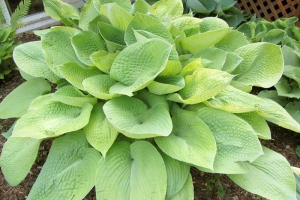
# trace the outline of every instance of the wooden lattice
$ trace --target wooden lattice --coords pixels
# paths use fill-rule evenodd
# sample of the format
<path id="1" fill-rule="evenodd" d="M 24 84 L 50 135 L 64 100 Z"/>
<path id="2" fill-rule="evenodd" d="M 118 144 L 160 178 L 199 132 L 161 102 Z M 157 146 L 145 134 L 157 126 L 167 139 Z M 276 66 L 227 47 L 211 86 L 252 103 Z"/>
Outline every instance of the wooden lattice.
<path id="1" fill-rule="evenodd" d="M 240 9 L 240 10 L 244 10 L 248 13 L 255 13 L 257 17 L 264 18 L 269 21 L 274 21 L 279 18 L 296 16 L 296 17 L 300 18 L 300 0 L 237 0 L 236 7 Z M 298 21 L 296 25 L 300 26 L 300 21 Z"/>

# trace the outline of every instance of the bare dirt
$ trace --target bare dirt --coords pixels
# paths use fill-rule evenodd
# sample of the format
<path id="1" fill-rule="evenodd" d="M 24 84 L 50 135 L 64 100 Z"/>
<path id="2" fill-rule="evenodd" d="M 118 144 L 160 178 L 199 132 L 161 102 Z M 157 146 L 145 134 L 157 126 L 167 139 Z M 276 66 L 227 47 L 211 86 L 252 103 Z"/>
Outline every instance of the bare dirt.
<path id="1" fill-rule="evenodd" d="M 250 193 L 242 189 L 234 183 L 225 175 L 204 173 L 191 167 L 191 173 L 193 178 L 195 195 L 195 200 L 232 200 L 265 199 Z M 47 157 L 51 145 L 51 141 L 43 141 L 40 147 L 38 157 L 30 172 L 24 181 L 19 185 L 15 187 L 11 187 L 5 180 L 0 169 L 0 200 L 24 200 L 27 196 L 41 169 Z M 300 134 L 295 133 L 276 126 L 271 125 L 272 136 L 273 140 L 267 141 L 262 141 L 263 145 L 281 154 L 289 161 L 292 166 L 300 167 L 300 160 L 295 151 L 297 145 L 300 145 Z M 0 102 L 4 99 L 6 95 L 10 93 L 12 90 L 25 81 L 20 75 L 18 71 L 14 71 L 11 76 L 3 81 L 0 81 Z M 0 134 L 1 134 L 8 130 L 14 121 L 14 119 L 9 119 L 7 120 L 0 120 Z M 40 39 L 32 33 L 21 34 L 17 39 L 26 42 Z M 94 189 L 84 198 L 87 200 L 96 200 L 96 197 Z M 0 136 L 0 154 L 6 140 L 4 137 Z"/>

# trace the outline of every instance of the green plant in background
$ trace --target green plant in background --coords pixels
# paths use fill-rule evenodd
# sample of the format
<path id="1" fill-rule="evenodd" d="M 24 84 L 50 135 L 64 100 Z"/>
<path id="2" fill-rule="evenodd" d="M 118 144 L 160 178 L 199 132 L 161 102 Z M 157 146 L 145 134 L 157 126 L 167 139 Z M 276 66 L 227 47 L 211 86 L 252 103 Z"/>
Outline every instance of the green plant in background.
<path id="1" fill-rule="evenodd" d="M 4 79 L 4 76 L 10 74 L 12 70 L 15 66 L 12 59 L 12 55 L 14 48 L 20 44 L 21 44 L 21 41 L 14 41 L 15 35 L 16 37 L 16 29 L 24 25 L 20 20 L 25 16 L 27 15 L 31 1 L 32 0 L 23 0 L 25 1 L 21 1 L 16 10 L 12 13 L 10 23 L 11 24 L 7 25 L 6 22 L 2 9 L 0 9 L 0 79 Z M 5 2 L 1 0 L 1 7 L 5 6 Z"/>
<path id="2" fill-rule="evenodd" d="M 212 17 L 201 20 L 190 15 L 183 15 L 183 5 L 181 0 L 162 0 L 150 6 L 145 0 L 137 0 L 132 6 L 130 1 L 89 0 L 84 6 L 81 13 L 60 1 L 44 1 L 46 13 L 72 27 L 60 26 L 36 32 L 42 40 L 19 45 L 14 51 L 13 58 L 27 80 L 7 96 L 0 105 L 0 118 L 17 118 L 17 122 L 11 130 L 11 134 L 3 148 L 0 160 L 1 169 L 7 181 L 13 186 L 18 185 L 28 173 L 36 158 L 41 141 L 52 138 L 54 140 L 46 162 L 29 194 L 27 199 L 81 199 L 95 186 L 97 199 L 193 199 L 193 184 L 189 169 L 191 165 L 205 172 L 226 174 L 242 188 L 270 199 L 296 199 L 296 183 L 291 167 L 283 156 L 261 145 L 259 138 L 271 139 L 268 121 L 300 133 L 300 125 L 276 102 L 250 94 L 252 86 L 268 88 L 277 83 L 283 73 L 283 58 L 279 46 L 269 43 L 260 43 L 250 44 L 243 33 L 231 29 L 223 20 Z M 57 85 L 55 91 L 51 92 L 49 81 Z"/>

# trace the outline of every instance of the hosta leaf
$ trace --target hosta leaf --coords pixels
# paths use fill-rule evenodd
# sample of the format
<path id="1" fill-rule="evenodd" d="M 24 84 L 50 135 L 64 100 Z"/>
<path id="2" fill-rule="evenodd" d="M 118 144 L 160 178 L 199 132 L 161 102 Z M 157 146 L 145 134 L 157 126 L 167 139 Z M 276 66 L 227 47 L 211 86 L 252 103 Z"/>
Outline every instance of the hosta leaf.
<path id="1" fill-rule="evenodd" d="M 252 163 L 246 163 L 246 168 L 248 172 L 245 174 L 236 174 L 228 175 L 231 180 L 232 180 L 241 187 L 253 193 L 257 194 L 261 196 L 269 199 L 280 200 L 285 199 L 296 200 L 296 188 L 294 176 L 290 166 L 287 160 L 281 155 L 263 146 L 264 155 L 261 156 Z"/>
<path id="2" fill-rule="evenodd" d="M 28 109 L 28 111 L 30 111 L 38 109 L 54 101 L 55 101 L 52 93 L 44 95 L 43 95 L 36 98 L 32 101 Z"/>
<path id="3" fill-rule="evenodd" d="M 132 200 L 139 199 L 165 199 L 167 184 L 167 175 L 163 159 L 153 145 L 145 141 L 137 141 L 132 144 L 123 141 L 115 144 L 112 147 L 108 152 L 105 159 L 104 158 L 100 160 L 96 181 L 96 194 L 98 198 L 110 200 L 121 199 L 128 199 Z"/>
<path id="4" fill-rule="evenodd" d="M 111 24 L 120 29 L 124 31 L 133 17 L 131 14 L 130 14 L 116 3 L 109 3 L 101 6 L 100 10 L 100 14 L 102 14 L 108 18 L 110 20 Z"/>
<path id="5" fill-rule="evenodd" d="M 103 111 L 103 103 L 97 103 L 93 108 L 89 122 L 83 129 L 83 131 L 89 143 L 96 149 L 101 152 L 101 154 L 105 157 L 106 154 L 109 149 L 113 144 L 118 134 L 118 133 L 109 123 Z"/>
<path id="6" fill-rule="evenodd" d="M 202 20 L 198 18 L 186 16 L 183 16 L 173 20 L 172 23 L 173 26 L 181 30 L 189 29 L 198 27 Z"/>
<path id="7" fill-rule="evenodd" d="M 102 36 L 106 43 L 108 51 L 111 53 L 114 53 L 118 51 L 122 51 L 125 47 L 124 34 L 125 34 L 123 30 L 117 28 L 109 24 L 101 22 L 98 23 L 98 24 L 101 36 Z"/>
<path id="8" fill-rule="evenodd" d="M 91 21 L 88 26 L 88 30 L 96 33 L 100 33 L 100 29 L 98 25 L 99 22 L 108 23 L 106 24 L 111 24 L 111 23 L 107 17 L 103 15 L 99 14 L 98 15 L 98 16 Z"/>
<path id="9" fill-rule="evenodd" d="M 180 75 L 184 76 L 185 78 L 187 75 L 191 75 L 198 69 L 203 68 L 202 62 L 201 58 L 193 58 L 193 60 L 184 66 L 181 72 L 180 71 Z"/>
<path id="10" fill-rule="evenodd" d="M 192 177 L 189 173 L 189 175 L 184 185 L 181 190 L 169 199 L 167 200 L 180 200 L 184 199 L 189 200 L 193 200 L 194 198 L 194 190 Z"/>
<path id="11" fill-rule="evenodd" d="M 199 13 L 208 14 L 213 11 L 216 6 L 216 2 L 214 1 L 207 1 L 191 0 L 187 0 L 186 3 L 187 8 L 192 9 L 194 12 Z"/>
<path id="12" fill-rule="evenodd" d="M 78 130 L 86 126 L 89 121 L 90 113 L 93 107 L 92 105 L 88 103 L 84 104 L 82 108 L 66 105 L 59 102 L 51 102 L 43 107 L 29 112 L 24 115 L 18 120 L 16 124 L 13 132 L 12 137 L 28 137 L 40 139 L 52 137 L 56 137 L 65 133 Z"/>
<path id="13" fill-rule="evenodd" d="M 149 12 L 159 18 L 162 19 L 166 17 L 173 19 L 180 17 L 183 13 L 183 5 L 181 0 L 161 0 L 157 2 L 150 7 L 150 11 Z"/>
<path id="14" fill-rule="evenodd" d="M 114 53 L 109 53 L 105 51 L 97 51 L 90 55 L 90 58 L 95 66 L 103 72 L 107 73 L 108 74 L 114 60 L 117 56 L 119 53 L 120 52 Z"/>
<path id="15" fill-rule="evenodd" d="M 222 71 L 231 72 L 241 63 L 243 59 L 238 55 L 232 52 L 227 52 L 226 60 L 223 66 Z"/>
<path id="16" fill-rule="evenodd" d="M 296 182 L 296 194 L 297 200 L 300 199 L 300 169 L 295 167 L 292 167 L 292 168 Z"/>
<path id="17" fill-rule="evenodd" d="M 217 149 L 215 140 L 213 134 L 205 123 L 193 113 L 186 111 L 185 112 L 172 116 L 173 128 L 171 135 L 164 137 L 158 137 L 154 138 L 156 143 L 162 151 L 174 159 L 198 166 L 205 167 L 203 168 L 213 169 L 213 164 Z"/>
<path id="18" fill-rule="evenodd" d="M 131 13 L 141 13 L 145 14 L 148 13 L 149 9 L 150 9 L 150 5 L 144 0 L 137 0 L 133 3 Z"/>
<path id="19" fill-rule="evenodd" d="M 152 93 L 145 89 L 140 91 L 134 96 L 144 102 L 148 107 L 148 108 L 158 106 L 158 105 L 162 106 L 167 110 L 169 111 L 169 102 L 166 100 L 164 95 L 156 95 Z"/>
<path id="20" fill-rule="evenodd" d="M 183 49 L 193 54 L 195 54 L 201 50 L 204 49 L 214 46 L 215 44 L 219 42 L 229 33 L 232 28 L 226 28 L 224 29 L 223 29 L 211 31 L 206 32 L 195 35 L 182 39 L 180 43 Z"/>
<path id="21" fill-rule="evenodd" d="M 235 88 L 235 87 L 229 85 L 222 91 L 213 98 L 209 99 L 208 101 L 204 102 L 207 106 L 212 107 L 226 111 L 232 113 L 241 113 L 254 111 L 259 110 L 264 102 L 264 100 L 254 95 L 247 93 Z"/>
<path id="22" fill-rule="evenodd" d="M 95 1 L 100 1 L 102 5 L 110 3 L 116 3 L 122 8 L 128 12 L 132 11 L 131 10 L 131 1 L 129 0 L 97 0 Z"/>
<path id="23" fill-rule="evenodd" d="M 284 107 L 289 114 L 299 123 L 300 123 L 300 102 L 296 100 L 297 101 L 291 101 Z"/>
<path id="24" fill-rule="evenodd" d="M 267 42 L 275 44 L 279 44 L 282 40 L 285 35 L 285 31 L 280 29 L 274 29 L 269 31 L 265 34 L 264 34 L 261 41 L 263 42 Z"/>
<path id="25" fill-rule="evenodd" d="M 205 59 L 213 61 L 207 65 L 206 68 L 215 69 L 221 70 L 222 69 L 224 65 L 226 60 L 227 54 L 226 52 L 220 49 L 216 48 L 207 48 L 209 49 L 204 49 L 200 51 L 193 57 L 198 58 Z"/>
<path id="26" fill-rule="evenodd" d="M 291 117 L 287 111 L 274 101 L 273 101 L 269 99 L 265 99 L 264 98 L 265 102 L 259 111 L 256 112 L 267 120 L 284 128 L 292 130 L 296 132 L 300 132 L 300 124 Z"/>
<path id="27" fill-rule="evenodd" d="M 110 93 L 126 94 L 127 95 L 132 96 L 132 92 L 139 90 L 147 86 L 151 80 L 153 80 L 158 74 L 164 70 L 172 47 L 171 45 L 159 39 L 151 39 L 139 42 L 138 42 L 129 46 L 121 52 L 119 54 L 114 61 L 112 66 L 110 70 L 110 77 L 120 82 L 114 86 L 110 89 Z M 164 51 L 157 51 L 157 49 L 164 49 Z"/>
<path id="28" fill-rule="evenodd" d="M 144 30 L 166 39 L 166 40 L 172 44 L 174 43 L 173 39 L 167 28 L 157 19 L 151 16 L 139 13 L 137 13 L 133 18 L 129 24 L 125 32 L 125 41 L 127 45 L 131 45 L 137 41 L 134 32 L 134 30 Z"/>
<path id="29" fill-rule="evenodd" d="M 181 103 L 190 104 L 196 104 L 207 100 L 213 97 L 224 89 L 230 82 L 233 76 L 225 72 L 219 70 L 211 69 L 201 68 L 196 70 L 193 74 L 185 77 L 185 87 L 177 93 L 168 95 L 167 98 L 169 100 Z"/>
<path id="30" fill-rule="evenodd" d="M 164 105 L 157 105 L 149 109 L 146 104 L 142 101 L 138 99 L 125 96 L 121 96 L 110 100 L 104 104 L 103 110 L 108 120 L 112 125 L 115 128 L 120 132 L 127 136 L 127 137 L 140 139 L 141 138 L 146 138 L 158 136 L 167 136 L 171 133 L 172 127 L 172 122 L 168 111 Z"/>
<path id="31" fill-rule="evenodd" d="M 282 96 L 291 98 L 295 98 L 299 99 L 300 97 L 300 87 L 299 89 L 297 82 L 296 85 L 298 86 L 293 87 L 290 82 L 286 77 L 282 77 L 275 85 L 276 90 L 279 96 Z M 297 68 L 299 68 L 298 66 Z"/>
<path id="32" fill-rule="evenodd" d="M 239 48 L 234 52 L 243 58 L 243 60 L 237 68 L 233 72 L 233 74 L 237 74 L 235 80 L 251 85 L 266 88 L 268 88 L 276 84 L 282 75 L 283 69 L 283 58 L 280 49 L 280 47 L 273 44 L 267 43 L 253 43 Z"/>
<path id="33" fill-rule="evenodd" d="M 0 104 L 0 118 L 4 119 L 9 118 L 18 118 L 25 114 L 27 111 L 32 101 L 36 98 L 51 91 L 51 87 L 49 83 L 43 79 L 41 78 L 35 78 L 23 83 L 14 90 L 4 98 L 2 102 Z"/>
<path id="34" fill-rule="evenodd" d="M 76 54 L 79 60 L 86 65 L 91 66 L 93 66 L 93 62 L 90 59 L 90 55 L 95 52 L 98 51 L 102 50 L 106 51 L 106 45 L 104 41 L 99 34 L 89 31 L 83 31 L 79 33 L 78 33 L 72 37 L 72 44 Z"/>
<path id="35" fill-rule="evenodd" d="M 147 86 L 147 87 L 151 93 L 159 95 L 167 94 L 171 93 L 176 92 L 183 88 L 185 84 L 184 79 L 181 75 L 176 75 L 178 76 L 172 76 L 158 77 Z"/>
<path id="36" fill-rule="evenodd" d="M 59 89 L 54 93 L 52 95 L 55 101 L 58 101 L 65 104 L 73 106 L 82 107 L 84 103 L 88 103 L 94 105 L 97 103 L 97 99 L 90 95 L 86 95 L 79 90 L 73 86 L 66 86 Z"/>
<path id="37" fill-rule="evenodd" d="M 0 161 L 1 170 L 6 180 L 11 186 L 15 186 L 19 184 L 26 177 L 30 170 L 37 156 L 41 140 L 30 138 L 18 138 L 10 137 L 5 143 L 3 147 L 1 156 Z"/>
<path id="38" fill-rule="evenodd" d="M 28 200 L 57 199 L 83 199 L 93 187 L 95 183 L 95 177 L 101 155 L 94 149 L 89 147 L 84 135 L 82 131 L 67 133 L 66 135 L 54 140 L 47 159 L 41 171 L 28 196 Z"/>
<path id="39" fill-rule="evenodd" d="M 180 61 L 168 60 L 167 64 L 165 68 L 159 75 L 160 76 L 170 76 L 177 75 L 181 72 L 182 68 L 181 62 Z M 169 58 L 170 60 L 170 57 Z"/>
<path id="40" fill-rule="evenodd" d="M 20 69 L 26 73 L 34 77 L 41 77 L 45 78 L 54 83 L 57 83 L 60 77 L 58 77 L 55 73 L 50 70 L 45 60 L 42 50 L 41 42 L 40 41 L 36 41 L 34 42 L 30 42 L 20 45 L 16 47 L 13 54 L 14 60 L 18 67 Z"/>
<path id="41" fill-rule="evenodd" d="M 71 41 L 72 36 L 79 32 L 79 31 L 73 28 L 67 27 L 58 27 L 50 29 L 50 31 L 41 37 L 43 53 L 45 57 L 48 67 L 57 75 L 61 77 L 62 77 L 60 73 L 56 67 L 65 63 L 70 62 L 75 62 L 79 64 L 77 65 L 81 65 L 84 66 L 84 64 L 80 62 L 76 55 L 76 54 L 72 46 Z"/>
<path id="42" fill-rule="evenodd" d="M 300 64 L 300 59 L 297 55 L 293 48 L 292 48 L 288 46 L 284 46 L 281 48 L 284 59 L 284 64 L 286 65 L 299 66 Z"/>
<path id="43" fill-rule="evenodd" d="M 120 95 L 114 94 L 109 94 L 109 88 L 117 82 L 113 79 L 111 79 L 109 75 L 108 75 L 100 74 L 102 75 L 98 75 L 90 77 L 86 79 L 82 82 L 84 89 L 94 96 L 100 99 L 107 100 Z"/>
<path id="44" fill-rule="evenodd" d="M 197 111 L 197 116 L 205 122 L 213 134 L 216 141 L 217 147 L 217 153 L 214 162 L 214 173 L 223 173 L 230 174 L 243 173 L 246 171 L 245 166 L 245 162 L 238 162 L 241 161 L 247 161 L 252 162 L 258 158 L 259 156 L 263 154 L 261 145 L 256 135 L 256 133 L 248 123 L 233 114 L 223 111 L 212 108 L 207 107 L 201 109 Z"/>
<path id="45" fill-rule="evenodd" d="M 190 167 L 188 164 L 181 162 L 170 157 L 163 153 L 161 153 L 161 155 L 164 161 L 167 174 L 167 186 L 166 199 L 173 197 L 176 194 L 182 189 L 187 180 L 190 173 L 189 174 Z"/>
<path id="46" fill-rule="evenodd" d="M 268 140 L 272 139 L 271 136 L 271 132 L 269 127 L 267 123 L 264 118 L 260 116 L 255 112 L 248 112 L 246 113 L 241 113 L 235 114 L 239 117 L 246 121 L 253 129 L 257 134 L 259 138 L 263 139 L 267 139 Z"/>
<path id="47" fill-rule="evenodd" d="M 263 90 L 258 93 L 258 96 L 263 98 L 267 98 L 274 101 L 282 106 L 284 106 L 288 103 L 288 99 L 286 97 L 282 97 L 278 96 L 278 94 L 276 90 Z"/>
<path id="48" fill-rule="evenodd" d="M 58 66 L 58 68 L 63 77 L 70 83 L 76 87 L 81 90 L 85 90 L 82 84 L 83 81 L 87 78 L 97 75 L 102 74 L 102 73 L 98 68 L 94 67 L 84 68 L 74 62 L 68 62 L 70 63 L 66 63 L 60 66 Z"/>
<path id="49" fill-rule="evenodd" d="M 93 0 L 88 0 L 84 5 L 80 13 L 79 26 L 79 28 L 85 31 L 88 31 L 89 29 L 89 23 L 93 21 L 99 14 L 99 12 L 95 7 L 93 3 Z"/>
<path id="50" fill-rule="evenodd" d="M 283 75 L 289 78 L 295 80 L 299 85 L 300 83 L 300 67 L 299 69 L 300 64 L 299 62 L 299 65 L 292 66 L 290 65 L 285 65 L 284 68 Z M 285 79 L 285 77 L 282 77 L 280 81 Z"/>

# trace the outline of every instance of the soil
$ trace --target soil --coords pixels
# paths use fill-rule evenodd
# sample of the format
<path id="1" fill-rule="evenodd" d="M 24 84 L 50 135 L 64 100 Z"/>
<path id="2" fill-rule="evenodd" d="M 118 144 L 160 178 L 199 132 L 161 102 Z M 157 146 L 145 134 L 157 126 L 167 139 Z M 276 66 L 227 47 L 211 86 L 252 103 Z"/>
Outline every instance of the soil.
<path id="1" fill-rule="evenodd" d="M 244 190 L 231 181 L 226 175 L 204 173 L 191 167 L 191 173 L 193 178 L 194 186 L 195 200 L 237 200 L 260 199 L 265 199 L 250 193 Z M 27 196 L 41 169 L 47 157 L 51 144 L 51 140 L 43 141 L 39 150 L 38 158 L 24 181 L 16 187 L 11 187 L 5 180 L 0 169 L 0 200 L 24 200 Z M 281 154 L 289 161 L 292 166 L 300 167 L 300 160 L 295 151 L 297 145 L 300 145 L 300 134 L 295 133 L 271 124 L 270 126 L 273 139 L 268 141 L 261 141 L 263 145 Z M 4 98 L 4 97 L 12 91 L 12 90 L 25 81 L 20 75 L 18 71 L 14 71 L 10 77 L 0 82 L 0 103 Z M 14 121 L 14 119 L 9 119 L 7 120 L 0 120 L 0 134 L 6 132 L 10 127 Z M 21 41 L 25 42 L 39 40 L 33 33 L 25 33 L 16 38 Z M 96 196 L 93 188 L 90 193 L 85 198 L 85 200 L 96 200 Z M 0 154 L 6 140 L 4 137 L 0 136 Z"/>

